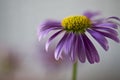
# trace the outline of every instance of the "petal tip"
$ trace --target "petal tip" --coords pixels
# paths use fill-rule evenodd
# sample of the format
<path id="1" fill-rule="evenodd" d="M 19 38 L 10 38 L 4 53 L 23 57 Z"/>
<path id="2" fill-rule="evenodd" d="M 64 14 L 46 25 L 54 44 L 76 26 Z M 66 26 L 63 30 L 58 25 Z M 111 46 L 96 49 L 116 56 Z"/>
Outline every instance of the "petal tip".
<path id="1" fill-rule="evenodd" d="M 42 37 L 40 34 L 38 37 L 38 41 L 40 41 Z"/>
<path id="2" fill-rule="evenodd" d="M 98 63 L 100 62 L 100 58 L 98 57 L 99 58 L 95 59 L 95 62 Z"/>
<path id="3" fill-rule="evenodd" d="M 108 51 L 109 50 L 109 46 L 107 45 L 105 49 L 105 51 Z"/>
<path id="4" fill-rule="evenodd" d="M 59 56 L 58 58 L 55 54 L 55 60 L 59 60 Z"/>
<path id="5" fill-rule="evenodd" d="M 49 47 L 48 43 L 46 43 L 45 48 L 46 51 L 48 51 L 48 47 Z"/>
<path id="6" fill-rule="evenodd" d="M 56 50 L 54 54 L 55 60 L 59 60 L 58 53 Z"/>

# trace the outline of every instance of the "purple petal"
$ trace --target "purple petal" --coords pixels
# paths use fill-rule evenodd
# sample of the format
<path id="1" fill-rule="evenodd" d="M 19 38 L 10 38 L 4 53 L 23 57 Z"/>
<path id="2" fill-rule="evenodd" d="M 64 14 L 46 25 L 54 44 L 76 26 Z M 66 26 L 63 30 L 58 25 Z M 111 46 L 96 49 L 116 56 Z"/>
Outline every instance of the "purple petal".
<path id="1" fill-rule="evenodd" d="M 105 21 L 105 18 L 102 18 L 98 19 L 92 20 L 92 23 L 95 25 L 100 24 Z"/>
<path id="2" fill-rule="evenodd" d="M 108 42 L 104 36 L 97 32 L 92 30 L 88 30 L 88 31 L 93 38 L 100 44 L 103 48 L 104 49 L 107 51 L 109 49 Z"/>
<path id="3" fill-rule="evenodd" d="M 95 27 L 104 27 L 113 28 L 117 29 L 118 28 L 117 24 L 111 23 L 102 23 L 94 26 Z"/>
<path id="4" fill-rule="evenodd" d="M 70 53 L 71 59 L 74 63 L 75 62 L 77 54 L 76 51 L 77 45 L 76 47 L 77 43 L 77 38 L 75 34 L 73 34 L 73 39 L 71 45 L 72 45 L 71 48 L 70 52 L 72 53 Z"/>
<path id="5" fill-rule="evenodd" d="M 55 52 L 55 59 L 58 60 L 59 60 L 60 56 L 61 58 L 62 49 L 66 40 L 66 39 L 68 35 L 66 32 L 65 34 L 59 42 L 56 47 Z"/>
<path id="6" fill-rule="evenodd" d="M 89 17 L 87 18 L 91 18 L 100 14 L 99 12 L 95 12 L 87 11 L 82 15 Z"/>
<path id="7" fill-rule="evenodd" d="M 64 30 L 61 30 L 57 32 L 50 37 L 46 44 L 46 51 L 48 51 L 48 48 L 51 42 L 55 37 L 56 39 L 56 35 L 57 36 Z"/>
<path id="8" fill-rule="evenodd" d="M 98 53 L 92 42 L 90 40 L 86 35 L 83 35 L 84 42 L 86 47 L 86 55 L 88 59 L 88 60 L 91 64 L 95 62 L 93 61 L 97 62 L 101 61 L 100 60 Z"/>
<path id="9" fill-rule="evenodd" d="M 41 30 L 45 30 L 51 28 L 61 28 L 62 26 L 61 27 L 61 22 L 59 21 L 48 20 L 44 22 L 44 23 L 40 25 L 41 29 Z"/>
<path id="10" fill-rule="evenodd" d="M 119 38 L 115 35 L 114 35 L 111 33 L 103 32 L 96 30 L 94 30 L 105 36 L 113 40 L 118 43 L 120 42 Z"/>
<path id="11" fill-rule="evenodd" d="M 109 17 L 105 20 L 114 19 L 118 21 L 120 21 L 120 18 L 118 17 L 112 16 L 114 17 Z M 120 26 L 120 24 L 118 22 L 112 21 L 107 21 L 109 22 L 117 25 Z"/>
<path id="12" fill-rule="evenodd" d="M 79 60 L 83 63 L 86 61 L 86 56 L 85 53 L 86 55 L 84 42 L 83 40 L 80 34 L 80 36 L 79 36 L 78 34 L 77 47 L 77 51 Z"/>
<path id="13" fill-rule="evenodd" d="M 120 18 L 118 17 L 113 16 L 111 17 L 106 18 L 109 19 L 114 19 L 120 21 Z"/>
<path id="14" fill-rule="evenodd" d="M 41 39 L 41 37 L 45 36 L 47 34 L 51 31 L 53 30 L 57 30 L 62 29 L 61 23 L 56 21 L 55 21 L 50 20 L 46 21 L 39 26 L 37 30 L 37 32 L 39 40 Z"/>
<path id="15" fill-rule="evenodd" d="M 66 38 L 66 42 L 64 44 L 64 48 L 65 54 L 69 56 L 73 63 L 74 62 L 75 62 L 77 56 L 76 53 L 77 55 L 76 50 L 76 46 L 77 48 L 76 43 L 76 35 L 73 33 L 69 33 L 68 37 Z"/>
<path id="16" fill-rule="evenodd" d="M 72 33 L 69 33 L 68 37 L 67 38 L 65 43 L 64 44 L 64 50 L 65 54 L 69 55 L 72 44 L 73 39 L 74 37 Z"/>
<path id="17" fill-rule="evenodd" d="M 111 33 L 117 36 L 118 34 L 118 32 L 113 29 L 109 28 L 101 27 L 92 27 L 95 29 L 99 31 Z"/>
<path id="18" fill-rule="evenodd" d="M 44 31 L 39 31 L 38 34 L 38 38 L 40 42 L 41 38 L 46 36 L 49 32 L 53 30 L 58 30 L 55 28 L 52 28 L 48 29 Z M 60 28 L 60 30 L 61 30 L 61 29 Z"/>
<path id="19" fill-rule="evenodd" d="M 85 46 L 86 55 L 89 62 L 92 64 L 94 63 L 94 60 L 92 55 L 89 49 L 86 38 L 85 39 L 84 33 L 82 36 Z"/>

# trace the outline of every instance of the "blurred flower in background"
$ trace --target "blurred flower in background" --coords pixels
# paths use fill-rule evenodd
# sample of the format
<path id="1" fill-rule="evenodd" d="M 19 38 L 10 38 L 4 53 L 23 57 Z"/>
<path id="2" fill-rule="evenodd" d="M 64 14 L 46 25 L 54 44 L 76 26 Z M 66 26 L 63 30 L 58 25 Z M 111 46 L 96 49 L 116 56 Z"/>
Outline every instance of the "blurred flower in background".
<path id="1" fill-rule="evenodd" d="M 19 66 L 20 62 L 20 59 L 17 53 L 18 52 L 14 50 L 7 47 L 8 46 L 1 45 L 0 48 L 0 80 L 14 80 L 14 74 L 17 70 Z"/>
<path id="2" fill-rule="evenodd" d="M 69 67 L 70 63 L 69 59 L 67 59 L 65 55 L 62 56 L 65 56 L 61 59 L 57 60 L 54 58 L 54 47 L 56 46 L 52 45 L 47 52 L 46 50 L 45 50 L 43 46 L 45 45 L 42 43 L 38 43 L 37 46 L 37 53 L 38 57 L 37 55 L 39 61 L 41 62 L 45 69 L 47 69 L 49 71 L 50 70 L 54 71 L 58 70 L 56 71 L 63 69 L 65 68 L 63 67 Z"/>
<path id="3" fill-rule="evenodd" d="M 61 59 L 57 60 L 54 58 L 54 50 L 55 46 L 54 43 L 51 47 L 50 46 L 48 51 L 45 50 L 43 46 L 44 46 L 44 42 L 37 42 L 36 48 L 37 52 L 37 61 L 40 65 L 40 67 L 41 65 L 43 70 L 40 71 L 45 71 L 45 75 L 48 75 L 43 77 L 45 78 L 42 79 L 47 80 L 55 80 L 59 79 L 62 80 L 63 78 L 63 77 L 60 76 L 63 76 L 68 75 L 64 72 L 69 72 L 67 71 L 71 68 L 72 64 L 69 59 L 68 59 L 66 55 L 62 55 L 65 56 Z M 64 78 L 64 80 L 65 78 L 64 76 Z"/>

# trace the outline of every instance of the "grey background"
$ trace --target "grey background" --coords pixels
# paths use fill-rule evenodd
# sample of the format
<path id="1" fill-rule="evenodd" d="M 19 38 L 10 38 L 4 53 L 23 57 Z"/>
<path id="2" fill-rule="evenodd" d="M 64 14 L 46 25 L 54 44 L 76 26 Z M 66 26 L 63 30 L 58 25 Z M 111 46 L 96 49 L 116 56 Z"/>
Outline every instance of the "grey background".
<path id="1" fill-rule="evenodd" d="M 116 16 L 120 17 L 120 0 L 0 0 L 0 39 L 1 43 L 9 44 L 14 46 L 18 46 L 16 47 L 21 50 L 26 54 L 21 54 L 25 57 L 24 62 L 25 60 L 24 65 L 28 71 L 29 74 L 33 75 L 34 74 L 42 76 L 45 76 L 45 72 L 41 67 L 37 67 L 36 63 L 32 57 L 33 55 L 32 51 L 34 51 L 34 48 L 32 48 L 36 45 L 37 37 L 36 30 L 40 23 L 41 22 L 47 19 L 55 19 L 60 20 L 66 16 L 70 15 L 81 14 L 85 11 L 88 10 L 96 11 L 100 11 L 104 14 L 102 15 L 107 17 L 110 16 Z M 78 78 L 78 80 L 120 80 L 120 45 L 116 43 L 111 40 L 109 40 L 110 47 L 109 51 L 105 52 L 96 42 L 96 46 L 99 52 L 101 58 L 101 62 L 97 64 L 92 65 L 87 62 L 88 63 L 83 64 L 79 63 Z M 58 73 L 59 75 L 59 80 L 70 80 L 70 70 Z M 31 73 L 29 73 L 29 72 L 33 72 Z M 53 80 L 54 78 L 54 77 L 52 78 Z M 58 80 L 58 79 L 54 79 L 56 80 Z M 51 74 L 52 76 L 52 71 Z"/>

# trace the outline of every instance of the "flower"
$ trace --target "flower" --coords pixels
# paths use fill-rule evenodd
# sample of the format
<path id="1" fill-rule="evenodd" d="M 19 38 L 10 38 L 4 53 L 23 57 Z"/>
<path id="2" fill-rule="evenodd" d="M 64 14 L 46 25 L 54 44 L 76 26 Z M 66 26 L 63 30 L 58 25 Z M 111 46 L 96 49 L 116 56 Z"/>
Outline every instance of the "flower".
<path id="1" fill-rule="evenodd" d="M 50 32 L 51 31 L 56 30 L 57 32 L 51 36 L 48 40 L 46 44 L 46 50 L 48 50 L 48 47 L 53 39 L 57 37 L 60 33 L 64 33 L 63 37 L 61 38 L 56 47 L 54 57 L 55 55 L 55 59 L 57 60 L 62 57 L 62 53 L 64 50 L 64 52 L 74 63 L 78 58 L 80 62 L 84 63 L 86 60 L 86 59 L 92 64 L 96 62 L 97 64 L 100 60 L 99 55 L 95 47 L 92 42 L 89 38 L 86 33 L 87 32 L 99 43 L 102 48 L 106 51 L 109 49 L 108 42 L 106 38 L 109 38 L 113 40 L 118 43 L 120 42 L 119 38 L 118 37 L 118 32 L 115 30 L 118 29 L 119 24 L 111 20 L 114 19 L 118 21 L 120 21 L 120 19 L 117 17 L 112 17 L 104 18 L 94 19 L 95 16 L 99 15 L 99 12 L 94 12 L 88 11 L 83 14 L 84 15 L 71 16 L 64 18 L 62 21 L 48 20 L 41 24 L 38 28 L 38 36 L 39 40 L 44 36 Z"/>
<path id="2" fill-rule="evenodd" d="M 1 43 L 0 48 L 0 80 L 2 79 L 3 80 L 13 80 L 13 77 L 15 77 L 14 72 L 15 74 L 18 70 L 20 65 L 20 58 L 18 54 L 18 51 L 16 51 L 16 48 L 14 49 L 3 43 Z"/>

